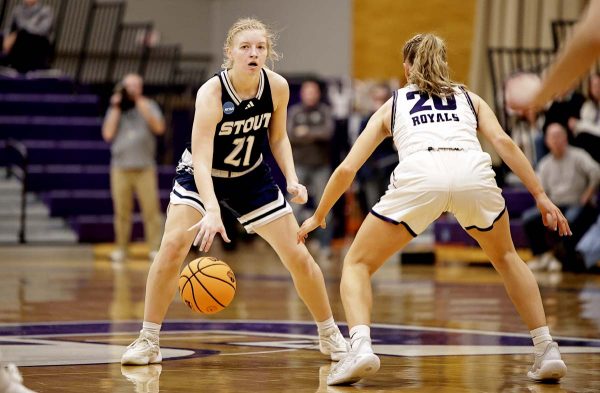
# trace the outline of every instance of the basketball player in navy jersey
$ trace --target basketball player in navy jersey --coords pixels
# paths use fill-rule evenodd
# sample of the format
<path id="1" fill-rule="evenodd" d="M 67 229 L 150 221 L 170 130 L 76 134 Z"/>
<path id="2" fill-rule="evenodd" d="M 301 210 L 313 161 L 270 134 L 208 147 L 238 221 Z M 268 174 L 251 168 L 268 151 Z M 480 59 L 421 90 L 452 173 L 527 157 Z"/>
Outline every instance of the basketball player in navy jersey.
<path id="1" fill-rule="evenodd" d="M 566 374 L 566 367 L 548 329 L 539 290 L 531 272 L 516 252 L 510 235 L 509 222 L 504 200 L 494 178 L 490 156 L 482 151 L 476 132 L 482 133 L 532 194 L 544 218 L 544 224 L 564 235 L 570 235 L 568 223 L 558 208 L 549 200 L 525 156 L 500 126 L 493 112 L 483 100 L 450 80 L 444 41 L 431 33 L 414 36 L 404 46 L 404 69 L 408 84 L 398 91 L 373 115 L 346 158 L 335 171 L 313 216 L 304 222 L 298 234 L 298 242 L 304 241 L 307 233 L 325 224 L 325 217 L 335 202 L 351 184 L 356 173 L 376 147 L 387 137 L 392 137 L 399 154 L 399 163 L 393 172 L 388 190 L 374 206 L 362 225 L 344 261 L 341 285 L 341 295 L 350 330 L 351 346 L 349 354 L 332 368 L 327 380 L 329 385 L 353 383 L 378 371 L 381 362 L 372 350 L 369 325 L 372 302 L 371 275 L 391 256 L 402 248 L 445 211 L 453 213 L 461 225 L 481 246 L 502 278 L 510 298 L 531 332 L 536 360 L 527 375 L 534 380 L 558 380 Z"/>
<path id="2" fill-rule="evenodd" d="M 286 130 L 286 114 L 289 97 L 289 89 L 286 79 L 265 67 L 267 59 L 276 60 L 278 56 L 274 49 L 273 34 L 263 23 L 255 19 L 240 19 L 230 29 L 224 45 L 225 62 L 222 71 L 206 82 L 197 92 L 196 109 L 190 145 L 183 154 L 177 169 L 161 246 L 148 274 L 143 327 L 138 338 L 130 345 L 122 357 L 122 364 L 142 365 L 162 362 L 159 344 L 160 327 L 175 292 L 180 267 L 192 244 L 199 245 L 200 250 L 208 252 L 217 233 L 229 242 L 221 217 L 221 206 L 230 209 L 249 233 L 257 233 L 271 245 L 291 274 L 298 293 L 318 324 L 320 351 L 337 361 L 347 353 L 347 344 L 333 319 L 322 273 L 304 245 L 296 243 L 296 233 L 299 228 L 290 206 L 275 183 L 261 154 L 265 144 L 269 143 L 271 150 L 287 181 L 287 190 L 293 197 L 292 202 L 305 203 L 307 199 L 306 187 L 298 183 Z"/>

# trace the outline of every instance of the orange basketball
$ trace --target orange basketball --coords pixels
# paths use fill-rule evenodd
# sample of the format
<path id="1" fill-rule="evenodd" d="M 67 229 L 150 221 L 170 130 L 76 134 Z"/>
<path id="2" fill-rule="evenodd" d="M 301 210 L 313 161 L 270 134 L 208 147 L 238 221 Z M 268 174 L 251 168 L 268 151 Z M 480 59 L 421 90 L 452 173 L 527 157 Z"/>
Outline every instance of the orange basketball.
<path id="1" fill-rule="evenodd" d="M 187 305 L 194 311 L 205 314 L 212 314 L 220 311 L 227 307 L 233 299 L 236 289 L 236 280 L 233 272 L 229 266 L 224 262 L 212 257 L 201 257 L 190 262 L 181 272 L 179 280 L 179 289 L 182 300 Z"/>

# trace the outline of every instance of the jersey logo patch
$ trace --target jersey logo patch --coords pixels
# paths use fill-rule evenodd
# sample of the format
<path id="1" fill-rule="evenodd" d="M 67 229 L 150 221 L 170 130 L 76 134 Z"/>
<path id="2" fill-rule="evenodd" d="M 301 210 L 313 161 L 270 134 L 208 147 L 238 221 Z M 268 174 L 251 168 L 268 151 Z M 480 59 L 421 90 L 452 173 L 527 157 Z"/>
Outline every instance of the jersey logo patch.
<path id="1" fill-rule="evenodd" d="M 250 101 L 245 108 L 246 111 L 248 109 L 254 107 L 254 105 L 252 101 Z"/>
<path id="2" fill-rule="evenodd" d="M 223 104 L 223 112 L 227 115 L 232 114 L 234 111 L 234 105 L 232 102 L 228 101 Z"/>

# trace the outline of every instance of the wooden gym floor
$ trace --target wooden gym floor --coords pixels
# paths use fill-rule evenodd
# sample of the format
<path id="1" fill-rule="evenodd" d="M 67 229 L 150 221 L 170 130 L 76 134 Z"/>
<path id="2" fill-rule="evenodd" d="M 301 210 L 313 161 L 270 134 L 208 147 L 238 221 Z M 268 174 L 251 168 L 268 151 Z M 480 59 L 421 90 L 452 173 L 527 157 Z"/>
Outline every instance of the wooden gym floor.
<path id="1" fill-rule="evenodd" d="M 108 247 L 0 247 L 0 348 L 5 360 L 18 363 L 27 385 L 40 393 L 123 392 L 469 392 L 600 392 L 600 275 L 557 273 L 537 274 L 551 331 L 560 344 L 569 372 L 560 384 L 535 384 L 525 377 L 532 360 L 530 338 L 506 294 L 498 275 L 487 265 L 477 264 L 402 265 L 391 260 L 374 277 L 373 335 L 376 352 L 381 353 L 382 367 L 376 376 L 353 387 L 327 387 L 325 381 L 331 363 L 316 350 L 316 331 L 287 274 L 272 251 L 258 239 L 252 244 L 241 244 L 239 251 L 226 253 L 217 246 L 210 254 L 230 263 L 238 279 L 238 292 L 231 306 L 215 316 L 196 316 L 176 297 L 168 313 L 161 338 L 164 360 L 162 364 L 144 367 L 121 367 L 118 361 L 123 350 L 137 335 L 142 320 L 145 281 L 149 264 L 138 247 L 133 249 L 138 255 L 122 264 L 113 264 L 107 259 Z M 339 257 L 322 263 L 336 320 L 345 320 L 338 292 L 341 264 Z"/>

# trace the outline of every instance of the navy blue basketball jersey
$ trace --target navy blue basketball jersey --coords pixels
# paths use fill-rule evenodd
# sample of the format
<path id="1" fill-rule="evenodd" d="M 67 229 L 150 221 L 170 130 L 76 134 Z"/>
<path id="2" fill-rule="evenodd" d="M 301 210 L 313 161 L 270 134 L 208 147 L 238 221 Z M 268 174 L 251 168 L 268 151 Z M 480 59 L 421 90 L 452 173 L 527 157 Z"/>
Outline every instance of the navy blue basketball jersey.
<path id="1" fill-rule="evenodd" d="M 234 89 L 226 69 L 215 75 L 220 79 L 222 93 L 221 98 L 223 114 L 222 120 L 217 124 L 214 137 L 212 169 L 234 172 L 242 172 L 251 168 L 261 159 L 261 154 L 268 139 L 268 130 L 273 110 L 273 103 L 269 81 L 265 70 L 263 69 L 260 74 L 259 84 L 256 96 L 250 99 L 242 100 Z M 191 147 L 187 148 L 191 151 Z"/>

